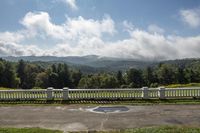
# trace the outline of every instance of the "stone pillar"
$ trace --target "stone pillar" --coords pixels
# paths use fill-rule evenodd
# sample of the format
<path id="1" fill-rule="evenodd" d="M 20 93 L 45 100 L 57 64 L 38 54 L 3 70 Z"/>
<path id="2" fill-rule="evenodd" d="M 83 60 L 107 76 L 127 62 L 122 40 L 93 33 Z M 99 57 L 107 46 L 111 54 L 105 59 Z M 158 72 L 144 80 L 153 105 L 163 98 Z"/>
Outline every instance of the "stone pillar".
<path id="1" fill-rule="evenodd" d="M 160 99 L 165 99 L 165 88 L 164 87 L 160 87 L 158 91 L 159 93 L 159 95 L 158 95 Z"/>
<path id="2" fill-rule="evenodd" d="M 145 99 L 149 99 L 149 93 L 148 89 L 149 91 L 148 87 L 143 87 L 142 90 L 142 98 Z"/>
<path id="3" fill-rule="evenodd" d="M 67 87 L 63 88 L 63 100 L 69 100 L 69 89 L 70 88 Z"/>
<path id="4" fill-rule="evenodd" d="M 47 90 L 47 100 L 53 100 L 54 96 L 53 98 L 53 87 L 48 87 Z"/>

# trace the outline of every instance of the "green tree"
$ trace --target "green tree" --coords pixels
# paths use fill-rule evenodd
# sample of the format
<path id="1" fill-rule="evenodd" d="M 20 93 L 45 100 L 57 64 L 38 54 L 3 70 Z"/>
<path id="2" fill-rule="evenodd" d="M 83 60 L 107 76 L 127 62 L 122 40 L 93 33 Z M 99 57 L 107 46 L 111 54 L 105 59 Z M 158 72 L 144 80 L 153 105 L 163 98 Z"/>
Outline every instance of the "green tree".
<path id="1" fill-rule="evenodd" d="M 71 79 L 72 77 L 72 82 L 73 88 L 77 88 L 77 87 L 82 76 L 82 74 L 80 70 L 78 71 L 73 71 L 72 74 Z"/>
<path id="2" fill-rule="evenodd" d="M 67 87 L 71 88 L 73 86 L 72 83 L 71 76 L 67 65 L 65 64 L 58 64 L 58 69 L 57 67 L 58 73 L 58 82 L 57 87 L 60 88 Z"/>
<path id="3" fill-rule="evenodd" d="M 58 82 L 59 78 L 58 80 L 58 74 L 53 72 L 49 73 L 48 81 L 49 85 L 49 87 L 59 88 L 58 87 Z"/>
<path id="4" fill-rule="evenodd" d="M 177 83 L 177 67 L 174 66 L 169 64 L 162 64 L 156 71 L 157 76 L 160 84 L 166 85 L 168 84 Z"/>
<path id="5" fill-rule="evenodd" d="M 30 89 L 34 87 L 35 86 L 36 78 L 37 74 L 41 72 L 41 71 L 37 65 L 31 64 L 27 64 L 24 69 L 25 78 L 24 79 L 24 83 L 22 87 L 24 89 Z"/>
<path id="6" fill-rule="evenodd" d="M 25 83 L 24 84 L 25 78 L 25 72 L 24 72 L 26 64 L 23 60 L 21 60 L 18 62 L 17 69 L 17 75 L 20 79 L 20 85 L 19 86 L 23 88 Z"/>
<path id="7" fill-rule="evenodd" d="M 125 82 L 121 71 L 118 71 L 116 77 L 118 84 L 118 86 L 120 86 L 124 84 Z"/>
<path id="8" fill-rule="evenodd" d="M 38 73 L 36 77 L 36 79 L 35 86 L 38 87 L 43 88 L 47 88 L 49 84 L 49 77 L 47 73 L 45 72 L 40 72 L 42 73 Z"/>
<path id="9" fill-rule="evenodd" d="M 147 68 L 143 70 L 143 75 L 142 73 L 144 82 L 145 85 L 150 87 L 151 84 L 155 82 L 156 82 L 155 75 L 153 73 L 153 69 L 151 67 L 147 67 Z"/>
<path id="10" fill-rule="evenodd" d="M 101 76 L 101 80 L 100 81 L 101 83 L 100 88 L 114 88 L 118 87 L 118 83 L 117 79 L 113 76 L 111 75 L 105 74 Z"/>
<path id="11" fill-rule="evenodd" d="M 143 82 L 142 73 L 141 71 L 134 68 L 129 69 L 126 73 L 126 80 L 127 84 L 132 85 L 129 87 L 142 87 L 143 86 Z"/>
<path id="12" fill-rule="evenodd" d="M 178 69 L 177 78 L 179 84 L 187 83 L 186 82 L 185 75 L 184 71 L 185 70 L 179 67 Z"/>
<path id="13" fill-rule="evenodd" d="M 5 65 L 1 79 L 2 84 L 0 84 L 4 87 L 13 88 L 18 88 L 20 81 L 18 77 L 17 79 L 17 76 L 15 72 L 14 68 L 11 63 L 7 62 L 6 61 L 4 65 Z"/>

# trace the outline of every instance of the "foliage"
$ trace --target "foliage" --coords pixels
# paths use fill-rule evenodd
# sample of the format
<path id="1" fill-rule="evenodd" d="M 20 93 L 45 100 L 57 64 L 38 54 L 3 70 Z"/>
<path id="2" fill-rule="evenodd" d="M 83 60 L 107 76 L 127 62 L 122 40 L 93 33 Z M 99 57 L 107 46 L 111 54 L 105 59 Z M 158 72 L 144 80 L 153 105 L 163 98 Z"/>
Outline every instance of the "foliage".
<path id="1" fill-rule="evenodd" d="M 140 69 L 131 68 L 125 71 L 118 71 L 114 73 L 103 72 L 99 73 L 87 74 L 83 73 L 79 70 L 73 68 L 69 68 L 67 64 L 59 63 L 51 64 L 47 66 L 40 62 L 26 62 L 21 60 L 17 63 L 6 61 L 0 58 L 0 87 L 11 88 L 15 88 L 30 89 L 35 87 L 39 88 L 43 88 L 52 87 L 60 89 L 64 87 L 75 88 L 133 88 L 139 88 L 145 86 L 152 87 L 165 86 L 170 87 L 195 86 L 197 85 L 187 83 L 200 83 L 200 60 L 187 61 L 175 64 L 170 62 L 159 63 L 157 66 Z M 183 83 L 185 85 L 179 85 Z M 171 84 L 171 86 L 167 86 Z"/>
<path id="2" fill-rule="evenodd" d="M 3 60 L 0 60 L 0 85 L 1 87 L 14 88 L 18 88 L 20 81 L 20 80 L 17 76 L 13 66 L 10 62 L 7 62 Z"/>
<path id="3" fill-rule="evenodd" d="M 96 75 L 92 75 L 86 76 L 82 78 L 81 79 L 78 86 L 80 88 L 96 88 L 94 89 L 101 88 L 114 88 L 118 87 L 118 82 L 115 76 L 114 75 L 104 74 L 94 74 Z"/>

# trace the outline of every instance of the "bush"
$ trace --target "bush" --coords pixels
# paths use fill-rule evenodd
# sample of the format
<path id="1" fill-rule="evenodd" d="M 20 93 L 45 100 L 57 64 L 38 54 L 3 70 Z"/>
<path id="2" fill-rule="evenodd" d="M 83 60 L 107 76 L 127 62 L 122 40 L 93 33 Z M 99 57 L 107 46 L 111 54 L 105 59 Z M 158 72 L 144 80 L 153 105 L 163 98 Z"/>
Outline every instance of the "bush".
<path id="1" fill-rule="evenodd" d="M 151 82 L 150 87 L 155 88 L 156 88 L 160 85 L 157 83 L 152 83 Z"/>
<path id="2" fill-rule="evenodd" d="M 129 88 L 129 86 L 127 85 L 121 85 L 120 88 Z"/>

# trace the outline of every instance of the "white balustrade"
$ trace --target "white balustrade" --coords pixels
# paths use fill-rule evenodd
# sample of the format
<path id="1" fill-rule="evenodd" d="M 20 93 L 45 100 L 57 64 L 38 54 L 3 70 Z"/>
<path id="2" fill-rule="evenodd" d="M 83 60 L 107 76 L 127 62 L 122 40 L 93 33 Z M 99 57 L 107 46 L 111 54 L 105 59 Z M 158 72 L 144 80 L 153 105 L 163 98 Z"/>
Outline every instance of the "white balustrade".
<path id="1" fill-rule="evenodd" d="M 192 97 L 190 98 L 196 97 L 200 97 L 200 88 L 162 88 L 164 87 L 158 88 L 148 88 L 146 87 L 134 89 L 135 88 L 129 89 L 71 89 L 67 88 L 59 89 L 54 89 L 51 87 L 47 89 L 35 90 L 0 90 L 0 100 L 38 100 L 42 99 L 49 100 L 57 99 L 64 100 L 88 100 L 86 99 L 93 100 L 104 100 L 109 99 L 107 100 L 128 99 L 156 99 L 154 98 L 161 99 L 165 99 L 176 98 L 178 99 Z"/>

